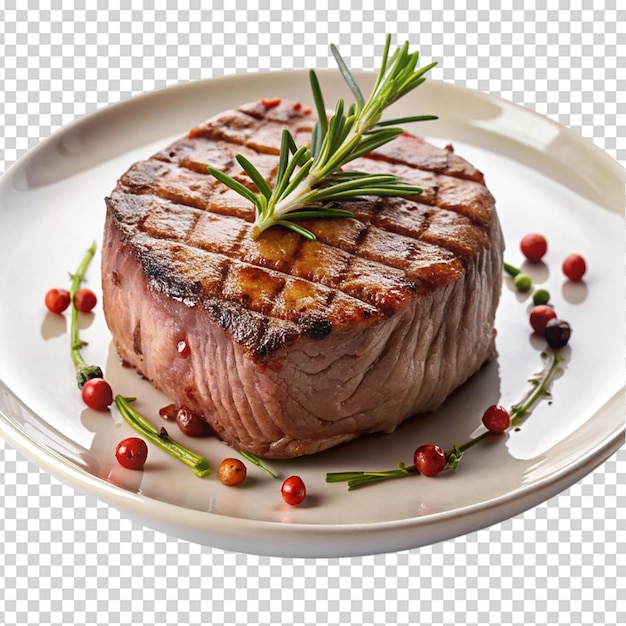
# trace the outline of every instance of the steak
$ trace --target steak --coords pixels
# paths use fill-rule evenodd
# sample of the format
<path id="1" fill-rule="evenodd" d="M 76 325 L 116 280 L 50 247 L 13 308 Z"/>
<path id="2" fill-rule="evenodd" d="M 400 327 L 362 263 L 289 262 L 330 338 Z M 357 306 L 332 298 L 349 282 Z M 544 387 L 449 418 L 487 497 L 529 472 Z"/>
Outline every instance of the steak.
<path id="1" fill-rule="evenodd" d="M 209 164 L 222 170 L 254 190 L 254 185 L 234 159 L 238 152 L 248 157 L 270 182 L 275 175 L 282 129 L 289 128 L 300 146 L 309 141 L 315 117 L 298 103 L 276 100 L 249 104 L 213 117 L 150 158 L 132 165 L 106 200 L 107 210 L 102 259 L 103 305 L 118 354 L 177 404 L 203 417 L 220 438 L 237 449 L 268 458 L 289 458 L 318 452 L 367 433 L 390 432 L 413 414 L 432 411 L 495 354 L 494 316 L 500 295 L 503 241 L 494 201 L 480 172 L 449 147 L 442 149 L 406 132 L 387 145 L 351 163 L 351 170 L 393 173 L 424 190 L 411 198 L 367 198 L 341 204 L 354 213 L 352 218 L 308 220 L 301 222 L 318 237 L 313 242 L 281 227 L 270 228 L 254 241 L 250 235 L 255 207 L 206 172 Z"/>

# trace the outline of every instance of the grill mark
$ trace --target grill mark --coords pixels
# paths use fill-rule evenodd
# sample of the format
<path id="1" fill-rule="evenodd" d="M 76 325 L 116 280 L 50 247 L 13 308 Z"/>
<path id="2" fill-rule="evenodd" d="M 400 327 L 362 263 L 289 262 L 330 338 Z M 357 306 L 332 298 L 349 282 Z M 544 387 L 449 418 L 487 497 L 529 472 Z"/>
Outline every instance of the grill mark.
<path id="1" fill-rule="evenodd" d="M 440 187 L 438 184 L 435 188 L 434 193 L 434 201 L 433 206 L 440 208 L 439 199 Z M 430 218 L 432 222 L 432 214 Z"/>
<path id="2" fill-rule="evenodd" d="M 192 214 L 192 222 L 187 233 L 187 237 L 194 231 L 198 224 L 202 216 L 202 215 L 198 213 L 199 214 Z"/>
<path id="3" fill-rule="evenodd" d="M 312 281 L 301 275 L 291 274 L 287 271 L 271 268 L 271 272 L 277 272 L 288 278 L 294 278 L 325 289 L 336 290 L 345 296 L 367 306 L 373 306 L 386 315 L 392 313 L 388 307 L 377 306 L 370 300 L 364 298 L 345 288 L 344 282 L 356 260 L 361 259 L 385 269 L 390 268 L 403 271 L 406 282 L 397 286 L 402 287 L 413 293 L 416 289 L 416 277 L 410 277 L 405 263 L 382 262 L 378 257 L 365 253 L 361 246 L 371 231 L 370 225 L 364 223 L 356 239 L 352 250 L 346 250 L 320 240 L 319 244 L 335 249 L 339 249 L 349 255 L 348 262 L 339 275 L 336 282 L 329 285 L 322 282 Z M 261 264 L 243 260 L 235 254 L 238 247 L 237 243 L 222 248 L 208 247 L 192 244 L 187 240 L 178 238 L 174 239 L 170 235 L 151 233 L 150 237 L 167 241 L 178 241 L 192 248 L 223 256 L 229 260 L 268 270 Z M 418 247 L 414 244 L 423 241 L 414 238 L 411 244 L 412 251 L 405 259 L 407 264 L 418 254 Z M 464 262 L 458 255 L 436 243 L 424 242 L 433 247 L 453 255 L 454 259 Z M 303 238 L 297 238 L 298 246 L 294 255 L 293 261 L 300 257 L 303 247 L 306 243 Z M 203 211 L 194 206 L 190 207 L 181 203 L 175 203 L 176 206 L 185 206 L 197 212 L 194 222 L 194 226 L 202 216 Z M 246 229 L 242 228 L 237 237 L 237 242 L 243 241 L 247 235 Z M 228 215 L 232 219 L 248 224 L 237 215 Z M 276 319 L 288 319 L 271 314 Z M 223 288 L 225 277 L 223 275 L 221 284 Z M 386 232 L 394 232 L 384 229 L 380 229 Z M 290 269 L 294 263 L 290 263 Z"/>
<path id="4" fill-rule="evenodd" d="M 217 291 L 221 292 L 227 279 L 231 269 L 232 265 L 230 262 L 226 261 L 220 265 L 220 279 L 218 284 Z"/>
<path id="5" fill-rule="evenodd" d="M 420 196 L 420 203 L 424 205 L 433 206 L 458 213 L 470 220 L 473 225 L 485 229 L 484 223 L 472 212 L 463 212 L 454 207 L 442 207 L 440 199 L 440 184 L 435 184 L 432 189 L 434 194 L 434 199 L 424 196 Z M 160 197 L 174 201 L 179 204 L 213 212 L 211 207 L 207 205 L 200 197 L 197 202 L 191 202 L 168 190 L 157 189 L 151 192 Z M 382 200 L 378 200 L 374 208 L 374 213 L 368 217 L 368 222 L 390 232 L 395 232 L 399 234 L 404 234 L 401 227 L 394 227 L 393 223 L 383 223 L 376 221 L 376 216 L 384 211 L 385 204 Z M 400 164 L 415 171 L 426 171 L 434 174 L 471 182 L 477 182 L 466 176 L 459 176 L 456 172 L 446 173 L 439 168 L 428 169 L 414 166 L 407 163 Z M 233 161 L 234 168 L 230 173 L 248 187 L 257 190 L 247 174 L 243 175 L 236 161 Z M 270 150 L 261 150 L 245 142 L 241 144 L 234 143 L 225 138 L 218 140 L 234 149 L 243 145 L 257 154 L 275 154 Z M 185 165 L 183 152 L 180 162 L 170 162 L 173 166 L 172 171 L 179 170 L 211 177 L 207 172 L 200 172 L 196 169 Z M 393 160 L 375 158 L 371 155 L 366 155 L 362 158 L 374 161 L 384 160 L 393 164 Z M 146 193 L 150 191 L 139 185 L 139 189 L 133 187 L 134 192 Z M 148 159 L 163 162 L 155 156 Z M 405 202 L 412 202 L 408 198 Z M 168 151 L 167 147 L 163 152 Z M 364 215 L 358 218 L 363 219 Z"/>
<path id="6" fill-rule="evenodd" d="M 450 146 L 443 149 L 445 156 L 445 163 L 439 167 L 425 167 L 427 166 L 418 167 L 399 159 L 384 153 L 384 149 L 365 154 L 362 158 L 401 164 L 414 169 L 418 169 L 436 174 L 450 176 L 462 180 L 484 183 L 482 175 L 477 169 L 475 174 L 465 172 L 454 169 L 451 161 L 455 155 L 453 150 Z"/>
<path id="7" fill-rule="evenodd" d="M 368 254 L 363 254 L 362 245 L 370 230 L 370 224 L 376 225 L 377 227 L 386 232 L 407 235 L 400 232 L 401 228 L 394 228 L 394 223 L 376 224 L 376 216 L 380 214 L 384 209 L 384 202 L 380 199 L 375 206 L 375 210 L 359 233 L 353 250 L 349 251 L 343 250 L 350 255 L 348 262 L 342 271 L 336 285 L 328 286 L 320 283 L 323 287 L 330 289 L 330 293 L 328 304 L 332 303 L 336 295 L 333 290 L 337 290 L 347 297 L 352 298 L 362 303 L 372 305 L 367 301 L 341 289 L 341 286 L 346 275 L 357 258 L 365 259 L 373 263 L 379 264 L 383 267 L 392 267 L 403 270 L 408 279 L 406 268 L 391 264 L 382 263 L 377 259 Z M 188 207 L 193 210 L 207 212 L 213 214 L 222 214 L 246 223 L 248 220 L 243 219 L 240 215 L 229 212 L 222 212 L 215 210 L 215 207 L 211 205 L 207 206 L 199 203 L 184 201 L 187 199 L 177 198 L 174 201 L 169 194 L 158 193 L 139 187 L 140 194 L 135 187 L 132 191 L 138 195 L 149 195 L 169 201 L 178 206 Z M 248 149 L 260 154 L 269 154 L 274 153 L 270 150 L 266 151 L 260 150 L 257 146 L 253 147 L 248 145 L 247 137 L 241 144 L 226 138 L 219 139 L 228 146 L 237 148 L 242 145 L 246 145 Z M 433 247 L 453 254 L 454 258 L 464 263 L 463 257 L 452 250 L 446 247 L 443 242 L 426 242 Z M 237 243 L 231 245 L 227 252 L 233 253 L 245 236 L 245 229 L 242 228 L 237 238 Z M 410 237 L 416 241 L 422 241 L 421 234 L 426 230 L 432 219 L 432 215 L 429 215 L 428 223 L 420 229 L 419 234 Z M 182 163 L 173 164 L 175 169 L 198 173 L 197 169 L 187 167 Z M 440 173 L 439 170 L 424 168 L 420 168 L 407 164 L 405 165 L 413 169 Z M 294 261 L 300 256 L 304 242 L 300 241 Z M 439 184 L 435 188 L 435 206 L 439 207 L 437 200 L 439 193 Z M 243 110 L 239 110 L 239 112 L 257 119 L 263 120 L 263 117 L 258 118 L 247 111 Z M 193 230 L 201 217 L 199 213 L 194 220 L 192 230 Z M 413 252 L 408 258 L 413 258 L 417 252 L 417 248 L 415 246 Z M 331 247 L 337 248 L 339 247 L 325 241 L 325 245 Z M 410 282 L 405 286 L 410 289 L 416 285 Z M 471 222 L 475 223 L 471 216 L 466 216 Z M 266 123 L 259 125 L 259 128 L 264 127 L 268 124 Z M 316 285 L 317 281 L 306 281 Z M 209 176 L 208 172 L 198 174 Z M 223 285 L 225 278 L 224 273 L 221 284 Z M 218 128 L 215 135 L 220 136 Z M 464 177 L 454 175 L 455 179 Z M 298 280 L 308 280 L 300 277 L 299 276 Z M 258 264 L 249 263 L 250 265 L 257 266 Z M 371 158 L 367 154 L 365 158 Z M 287 273 L 286 276 L 293 276 Z M 446 208 L 445 210 L 454 210 Z M 201 246 L 200 249 L 206 249 Z M 142 228 L 144 219 L 141 225 Z"/>
<path id="8" fill-rule="evenodd" d="M 292 258 L 292 262 L 290 265 L 292 268 L 294 262 L 301 258 L 302 253 L 304 245 L 304 238 L 300 237 L 299 237 L 297 241 L 297 246 L 293 254 Z"/>
<path id="9" fill-rule="evenodd" d="M 446 165 L 439 167 L 418 167 L 411 164 L 376 153 L 365 154 L 362 158 L 372 161 L 385 161 L 391 163 L 397 163 L 415 171 L 421 171 L 433 173 L 437 176 L 442 175 L 464 181 L 477 182 L 475 178 L 458 171 L 450 171 L 450 160 L 454 153 L 445 149 Z M 215 130 L 218 139 L 213 141 L 220 141 L 236 151 L 243 145 L 248 149 L 258 154 L 275 154 L 275 147 L 270 146 L 266 149 L 261 148 L 257 145 L 252 145 L 245 136 L 239 144 L 230 137 L 222 137 L 219 126 L 214 127 L 208 126 L 205 131 L 212 137 L 211 129 Z M 268 110 L 263 111 L 243 108 L 236 108 L 237 112 L 253 119 L 259 123 L 257 131 L 273 124 L 279 124 L 276 120 L 266 117 Z M 283 123 L 294 132 L 301 128 L 302 116 L 293 116 Z M 484 228 L 484 224 L 472 213 L 462 213 L 453 207 L 445 208 L 461 214 L 469 219 L 474 225 Z M 432 206 L 440 207 L 439 198 L 440 185 L 435 185 L 434 190 L 435 198 Z M 185 167 L 183 163 L 178 163 L 177 167 L 183 170 L 199 173 L 195 168 Z M 421 197 L 422 204 L 430 204 L 430 199 L 426 197 Z M 204 209 L 208 207 L 195 204 L 189 205 Z M 168 195 L 158 194 L 167 199 Z M 168 151 L 172 152 L 169 147 L 162 152 Z M 396 233 L 396 230 L 386 229 Z"/>
<path id="10" fill-rule="evenodd" d="M 336 291 L 341 293 L 345 296 L 368 306 L 374 306 L 372 302 L 359 297 L 353 293 L 342 288 L 343 281 L 357 258 L 364 260 L 384 268 L 402 269 L 391 265 L 387 265 L 374 258 L 370 258 L 369 255 L 361 256 L 343 249 L 349 256 L 348 262 L 339 275 L 337 283 L 330 285 L 310 280 L 303 276 L 291 274 L 288 272 L 273 268 L 269 269 L 260 264 L 249 261 L 245 261 L 233 255 L 232 257 L 228 254 L 236 250 L 238 245 L 234 244 L 227 248 L 218 249 L 196 245 L 182 239 L 173 239 L 171 235 L 161 235 L 155 232 L 148 235 L 152 238 L 165 241 L 176 241 L 195 249 L 222 256 L 229 261 L 235 261 L 250 266 L 277 273 L 287 278 L 294 278 L 312 285 L 321 287 L 325 290 Z M 300 256 L 302 248 L 305 244 L 304 238 L 299 238 L 297 251 L 294 260 Z M 225 268 L 221 265 L 220 270 L 223 274 L 219 287 L 223 287 L 228 272 L 224 273 Z M 369 229 L 364 226 L 359 235 L 360 240 L 364 239 Z M 238 236 L 238 241 L 242 241 L 248 234 L 243 228 Z M 413 282 L 407 280 L 406 286 L 409 290 L 413 291 Z M 318 242 L 328 247 L 338 249 L 337 247 L 325 242 Z M 327 307 L 331 304 L 336 294 L 327 303 Z M 285 319 L 287 318 L 271 315 L 277 319 Z M 237 216 L 230 216 L 237 220 L 242 219 Z M 195 207 L 189 207 L 196 210 Z M 284 288 L 280 290 L 281 294 Z"/>
<path id="11" fill-rule="evenodd" d="M 350 253 L 358 257 L 358 252 L 363 242 L 367 236 L 369 232 L 369 226 L 367 223 L 360 231 L 355 241 L 354 250 Z"/>
<path id="12" fill-rule="evenodd" d="M 245 228 L 240 228 L 239 232 L 237 236 L 231 246 L 227 250 L 229 254 L 232 253 L 239 248 L 241 244 L 247 235 Z M 248 223 L 244 220 L 240 220 L 246 224 Z M 239 217 L 235 219 L 240 219 Z M 199 221 L 201 215 L 198 220 Z M 197 227 L 197 221 L 196 224 Z"/>

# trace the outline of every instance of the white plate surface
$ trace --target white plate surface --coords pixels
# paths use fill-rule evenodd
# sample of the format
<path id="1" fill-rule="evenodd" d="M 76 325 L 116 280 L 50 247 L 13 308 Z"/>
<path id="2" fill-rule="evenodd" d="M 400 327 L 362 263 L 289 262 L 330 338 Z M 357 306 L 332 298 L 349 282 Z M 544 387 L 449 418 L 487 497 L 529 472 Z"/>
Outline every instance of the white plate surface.
<path id="1" fill-rule="evenodd" d="M 549 289 L 559 315 L 574 327 L 564 373 L 554 382 L 552 402 L 542 402 L 518 432 L 489 440 L 467 452 L 456 473 L 447 472 L 433 479 L 414 477 L 380 484 L 348 493 L 345 484 L 324 484 L 325 472 L 353 469 L 392 469 L 400 461 L 411 462 L 414 448 L 431 441 L 448 448 L 478 432 L 483 408 L 497 402 L 509 407 L 528 390 L 527 378 L 540 369 L 542 344 L 531 337 L 526 319 L 530 301 L 516 293 L 506 281 L 497 318 L 498 357 L 451 397 L 436 414 L 415 418 L 390 435 L 368 437 L 309 458 L 270 463 L 282 476 L 302 475 L 310 494 L 302 506 L 290 507 L 281 501 L 280 482 L 251 467 L 248 481 L 238 488 L 223 487 L 216 478 L 198 479 L 185 467 L 153 447 L 144 472 L 123 470 L 114 459 L 115 443 L 135 432 L 111 415 L 85 409 L 76 387 L 69 352 L 68 317 L 46 314 L 42 296 L 51 286 L 62 286 L 92 240 L 101 241 L 105 197 L 132 162 L 145 158 L 208 116 L 248 101 L 274 96 L 307 101 L 309 90 L 306 71 L 236 76 L 181 85 L 113 105 L 65 127 L 31 151 L 5 174 L 0 183 L 0 346 L 0 433 L 29 458 L 78 490 L 96 496 L 146 525 L 182 538 L 230 550 L 278 556 L 334 557 L 403 550 L 451 538 L 506 519 L 562 491 L 608 458 L 624 442 L 624 178 L 621 166 L 585 139 L 543 117 L 496 98 L 449 84 L 429 81 L 395 106 L 394 114 L 435 113 L 440 119 L 411 128 L 439 146 L 453 143 L 456 151 L 482 170 L 496 199 L 507 243 L 506 261 L 522 264 L 517 242 L 528 231 L 544 232 L 550 244 L 545 266 L 526 267 L 538 284 Z M 169 401 L 134 373 L 120 366 L 100 310 L 82 319 L 86 361 L 100 363 L 116 392 L 140 397 L 136 406 L 158 424 L 157 410 Z M 571 251 L 586 256 L 589 270 L 584 283 L 574 285 L 563 279 L 559 263 Z M 216 440 L 189 440 L 176 432 L 176 437 L 208 457 L 213 467 L 233 452 Z M 328 103 L 349 95 L 336 71 L 319 73 Z M 88 274 L 88 285 L 99 293 L 99 265 L 97 256 Z M 366 91 L 374 76 L 357 74 Z"/>

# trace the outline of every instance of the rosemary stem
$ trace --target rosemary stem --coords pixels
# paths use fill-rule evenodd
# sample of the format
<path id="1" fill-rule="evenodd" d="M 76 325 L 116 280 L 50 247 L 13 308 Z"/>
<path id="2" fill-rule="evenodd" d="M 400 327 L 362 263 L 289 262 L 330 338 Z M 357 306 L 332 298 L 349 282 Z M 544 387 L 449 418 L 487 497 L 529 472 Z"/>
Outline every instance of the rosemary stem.
<path id="1" fill-rule="evenodd" d="M 306 179 L 285 197 L 275 204 L 273 214 L 269 219 L 272 222 L 284 215 L 302 206 L 306 201 L 306 196 L 312 191 L 313 187 L 319 180 L 315 177 L 310 172 Z"/>

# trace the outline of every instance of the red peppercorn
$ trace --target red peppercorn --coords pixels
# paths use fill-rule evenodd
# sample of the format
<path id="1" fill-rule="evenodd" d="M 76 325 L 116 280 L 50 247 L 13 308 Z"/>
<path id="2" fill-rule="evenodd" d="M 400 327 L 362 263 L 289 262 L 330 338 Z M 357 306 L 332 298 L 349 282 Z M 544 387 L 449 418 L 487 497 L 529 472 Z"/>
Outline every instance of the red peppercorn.
<path id="1" fill-rule="evenodd" d="M 185 407 L 181 407 L 177 410 L 176 419 L 178 426 L 183 433 L 188 436 L 197 438 L 210 436 L 211 432 L 211 428 L 207 422 L 199 415 Z"/>
<path id="2" fill-rule="evenodd" d="M 97 303 L 97 298 L 94 292 L 87 288 L 82 288 L 77 290 L 74 296 L 74 305 L 78 311 L 87 313 L 92 311 Z"/>
<path id="3" fill-rule="evenodd" d="M 169 404 L 159 409 L 159 415 L 165 420 L 174 421 L 176 420 L 179 408 L 174 404 Z"/>
<path id="4" fill-rule="evenodd" d="M 281 98 L 275 97 L 276 98 L 264 99 L 263 98 L 262 103 L 267 109 L 273 108 L 277 106 L 281 103 Z"/>
<path id="5" fill-rule="evenodd" d="M 529 317 L 530 324 L 533 329 L 538 335 L 542 335 L 547 324 L 550 320 L 556 318 L 556 313 L 553 308 L 547 305 L 537 305 L 531 311 Z"/>
<path id="6" fill-rule="evenodd" d="M 414 463 L 418 471 L 425 476 L 434 477 L 443 470 L 447 463 L 444 450 L 435 444 L 426 444 L 417 448 L 414 453 Z"/>
<path id="7" fill-rule="evenodd" d="M 507 430 L 510 425 L 510 416 L 507 410 L 503 407 L 499 405 L 492 405 L 485 410 L 482 418 L 482 422 L 484 425 L 490 432 L 500 434 Z"/>
<path id="8" fill-rule="evenodd" d="M 547 241 L 543 235 L 535 233 L 529 233 L 522 238 L 520 242 L 520 248 L 524 256 L 531 262 L 539 262 L 547 252 Z"/>
<path id="9" fill-rule="evenodd" d="M 247 469 L 244 463 L 238 459 L 234 458 L 226 458 L 221 463 L 218 470 L 218 478 L 224 485 L 231 486 L 238 485 L 245 480 L 247 473 Z"/>
<path id="10" fill-rule="evenodd" d="M 148 452 L 147 444 L 142 439 L 135 437 L 130 437 L 119 442 L 116 448 L 116 457 L 119 463 L 125 468 L 137 470 L 142 469 L 146 461 Z"/>
<path id="11" fill-rule="evenodd" d="M 284 501 L 290 505 L 296 505 L 301 503 L 306 497 L 306 488 L 302 479 L 298 476 L 289 476 L 283 483 L 281 489 L 281 493 Z"/>
<path id="12" fill-rule="evenodd" d="M 564 259 L 562 266 L 562 270 L 565 276 L 570 280 L 574 282 L 579 282 L 583 277 L 586 272 L 586 263 L 583 257 L 578 254 L 570 254 Z"/>
<path id="13" fill-rule="evenodd" d="M 85 382 L 81 390 L 82 399 L 88 407 L 97 410 L 104 410 L 113 403 L 113 393 L 111 387 L 108 382 L 101 378 L 92 378 Z"/>
<path id="14" fill-rule="evenodd" d="M 60 288 L 52 288 L 45 295 L 45 305 L 50 312 L 55 313 L 61 313 L 67 309 L 71 301 L 70 294 L 68 290 Z"/>

